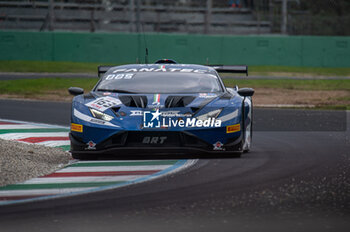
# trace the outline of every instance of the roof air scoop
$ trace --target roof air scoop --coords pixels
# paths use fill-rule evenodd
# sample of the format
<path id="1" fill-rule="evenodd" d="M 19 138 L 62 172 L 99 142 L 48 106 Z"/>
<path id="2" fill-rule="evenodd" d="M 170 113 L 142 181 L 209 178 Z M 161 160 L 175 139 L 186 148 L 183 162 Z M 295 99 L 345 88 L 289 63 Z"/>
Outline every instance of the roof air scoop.
<path id="1" fill-rule="evenodd" d="M 156 61 L 155 64 L 176 64 L 178 63 L 174 60 L 170 59 L 160 59 Z"/>

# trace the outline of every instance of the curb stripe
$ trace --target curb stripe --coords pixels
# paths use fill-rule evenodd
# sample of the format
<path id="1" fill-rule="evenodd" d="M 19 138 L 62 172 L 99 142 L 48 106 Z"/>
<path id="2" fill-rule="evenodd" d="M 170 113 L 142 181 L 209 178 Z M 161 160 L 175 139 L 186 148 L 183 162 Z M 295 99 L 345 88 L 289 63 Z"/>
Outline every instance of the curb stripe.
<path id="1" fill-rule="evenodd" d="M 41 129 L 45 128 L 45 126 L 26 124 L 17 124 L 15 125 L 0 125 L 0 129 Z"/>
<path id="2" fill-rule="evenodd" d="M 130 185 L 140 183 L 160 177 L 178 171 L 195 164 L 197 160 L 180 160 L 171 167 L 149 176 L 140 178 L 132 181 L 128 181 L 121 184 L 112 185 L 108 186 L 104 186 L 96 188 L 74 189 L 62 189 L 59 193 L 59 195 L 53 195 L 56 193 L 52 190 L 47 190 L 41 194 L 41 196 L 34 198 L 36 193 L 37 197 L 39 194 L 34 191 L 30 190 L 13 192 L 12 196 L 15 195 L 19 196 L 29 194 L 33 195 L 33 197 L 28 199 L 16 200 L 2 202 L 0 201 L 0 205 L 5 205 L 17 203 L 21 203 L 32 202 L 38 200 L 44 200 L 53 199 L 61 197 L 73 196 L 101 191 L 113 189 L 126 186 L 126 185 Z M 68 192 L 75 190 L 77 192 Z M 1 191 L 0 193 L 0 199 L 1 199 Z M 3 196 L 7 196 L 4 193 Z"/>
<path id="3" fill-rule="evenodd" d="M 70 139 L 67 137 L 29 137 L 27 138 L 21 139 L 17 139 L 17 141 L 19 141 L 31 143 L 39 143 L 49 141 L 66 141 Z"/>
<path id="4" fill-rule="evenodd" d="M 68 139 L 68 132 L 51 132 L 47 133 L 12 133 L 0 134 L 0 138 L 7 139 L 7 140 L 11 140 L 22 139 L 30 137 L 67 137 Z"/>
<path id="5" fill-rule="evenodd" d="M 87 191 L 95 189 L 94 187 L 82 188 L 62 188 L 62 189 L 57 186 L 56 187 L 55 189 L 41 189 L 40 191 L 37 189 L 17 190 L 12 190 L 0 191 L 0 197 L 5 196 L 13 196 L 32 195 L 52 195 L 71 194 L 75 192 L 80 192 Z"/>
<path id="6" fill-rule="evenodd" d="M 27 181 L 22 184 L 55 184 L 59 185 L 65 183 L 72 183 L 101 182 L 114 182 L 125 181 L 134 180 L 138 178 L 146 176 L 147 175 L 120 175 L 116 176 L 86 176 L 68 177 L 70 178 L 65 177 L 61 177 L 41 178 L 35 178 Z"/>
<path id="7" fill-rule="evenodd" d="M 50 195 L 46 194 L 44 195 L 29 195 L 13 196 L 0 196 L 0 204 L 1 202 L 2 201 L 16 200 L 20 200 L 36 197 L 46 197 Z"/>
<path id="8" fill-rule="evenodd" d="M 13 133 L 32 133 L 49 132 L 69 132 L 69 129 L 59 128 L 42 128 L 40 129 L 0 129 L 0 134 Z"/>
<path id="9" fill-rule="evenodd" d="M 75 172 L 88 172 L 86 173 L 93 172 L 102 172 L 121 171 L 137 171 L 141 170 L 145 171 L 152 170 L 161 170 L 166 169 L 172 166 L 173 165 L 158 165 L 132 166 L 122 166 L 118 165 L 118 166 L 95 167 L 91 168 L 92 167 L 69 167 L 69 166 L 63 169 L 57 171 L 56 173 Z"/>
<path id="10" fill-rule="evenodd" d="M 65 140 L 63 141 L 48 141 L 37 143 L 35 144 L 40 145 L 51 147 L 66 146 L 70 145 L 70 141 L 69 140 Z"/>
<path id="11" fill-rule="evenodd" d="M 0 121 L 0 125 L 18 125 L 19 123 L 10 122 Z"/>
<path id="12" fill-rule="evenodd" d="M 83 162 L 86 163 L 107 163 L 116 162 L 120 163 L 129 162 L 145 162 L 145 161 L 149 162 L 153 162 L 162 161 L 160 160 L 150 160 L 146 159 L 148 160 L 89 160 Z M 166 160 L 169 161 L 175 161 L 173 160 Z M 72 165 L 75 163 L 71 164 Z"/>
<path id="13" fill-rule="evenodd" d="M 64 183 L 57 183 L 37 184 L 19 184 L 6 186 L 2 188 L 1 189 L 1 190 L 6 192 L 8 190 L 24 190 L 45 189 L 55 189 L 60 188 L 58 189 L 71 188 L 77 188 L 98 187 L 123 183 L 126 181 L 117 181 L 113 182 L 90 182 L 86 183 L 82 182 Z"/>
<path id="14" fill-rule="evenodd" d="M 69 151 L 70 149 L 70 145 L 59 145 L 61 146 L 57 146 L 57 148 L 60 148 L 65 151 Z"/>
<path id="15" fill-rule="evenodd" d="M 176 160 L 161 160 L 159 161 L 129 161 L 121 162 L 117 161 L 113 162 L 101 162 L 85 163 L 85 162 L 73 164 L 68 167 L 88 167 L 107 166 L 134 166 L 153 165 L 172 165 L 176 163 L 178 161 Z"/>
<path id="16" fill-rule="evenodd" d="M 64 177 L 81 177 L 90 176 L 88 177 L 95 176 L 119 176 L 128 175 L 126 176 L 133 175 L 146 175 L 153 174 L 160 171 L 160 170 L 144 170 L 140 171 L 120 171 L 100 172 L 64 172 L 58 173 L 58 172 L 41 177 L 38 178 L 45 178 Z"/>
<path id="17" fill-rule="evenodd" d="M 91 193 L 104 190 L 113 189 L 154 179 L 182 169 L 194 163 L 193 160 L 131 160 L 109 161 L 104 160 L 102 161 L 71 161 L 70 165 L 49 175 L 39 177 L 17 184 L 0 187 L 0 205 L 4 205 L 16 203 L 29 202 L 40 200 Z M 70 142 L 68 136 L 69 128 L 65 127 L 45 124 L 31 123 L 18 121 L 4 120 L 0 119 L 0 138 L 11 140 L 16 140 L 20 142 L 54 147 L 58 147 L 67 151 L 70 149 Z"/>

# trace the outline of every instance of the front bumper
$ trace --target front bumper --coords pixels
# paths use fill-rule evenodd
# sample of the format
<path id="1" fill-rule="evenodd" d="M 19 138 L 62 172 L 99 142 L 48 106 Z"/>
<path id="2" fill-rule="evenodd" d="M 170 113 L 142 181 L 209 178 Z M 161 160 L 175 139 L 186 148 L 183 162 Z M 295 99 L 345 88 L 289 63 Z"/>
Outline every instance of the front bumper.
<path id="1" fill-rule="evenodd" d="M 238 137 L 233 137 L 227 140 L 220 150 L 214 149 L 213 145 L 188 132 L 180 131 L 182 132 L 168 131 L 164 132 L 160 131 L 122 131 L 91 147 L 88 143 L 84 143 L 80 138 L 71 133 L 70 132 L 71 150 L 72 154 L 110 155 L 126 155 L 130 154 L 134 155 L 141 154 L 191 154 L 221 154 L 237 152 L 242 152 L 242 137 L 241 132 Z"/>

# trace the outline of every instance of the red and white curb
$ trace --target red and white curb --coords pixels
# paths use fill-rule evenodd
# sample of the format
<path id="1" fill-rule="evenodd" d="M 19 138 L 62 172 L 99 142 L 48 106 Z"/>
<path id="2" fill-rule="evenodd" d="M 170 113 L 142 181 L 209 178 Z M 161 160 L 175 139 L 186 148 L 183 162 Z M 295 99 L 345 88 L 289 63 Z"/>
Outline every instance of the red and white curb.
<path id="1" fill-rule="evenodd" d="M 128 185 L 147 181 L 179 171 L 194 164 L 197 160 L 152 160 L 122 161 L 113 160 L 109 161 L 74 161 L 66 167 L 51 174 L 31 179 L 21 183 L 0 187 L 0 205 L 33 201 L 75 195 L 116 188 Z M 69 150 L 69 140 L 68 136 L 69 128 L 65 127 L 52 125 L 0 119 L 0 139 L 14 140 L 26 143 L 32 143 L 55 147 L 59 147 L 67 151 Z"/>

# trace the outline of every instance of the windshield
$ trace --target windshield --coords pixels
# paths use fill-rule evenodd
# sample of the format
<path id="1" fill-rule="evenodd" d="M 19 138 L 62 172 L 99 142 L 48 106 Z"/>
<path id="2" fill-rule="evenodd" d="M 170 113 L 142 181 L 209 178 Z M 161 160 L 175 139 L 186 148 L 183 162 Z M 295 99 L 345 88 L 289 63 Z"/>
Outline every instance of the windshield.
<path id="1" fill-rule="evenodd" d="M 144 72 L 140 73 L 107 73 L 96 87 L 94 91 L 104 91 L 134 93 L 198 93 L 223 92 L 217 76 L 211 74 L 185 73 L 172 73 L 168 72 L 164 73 L 150 72 Z"/>

